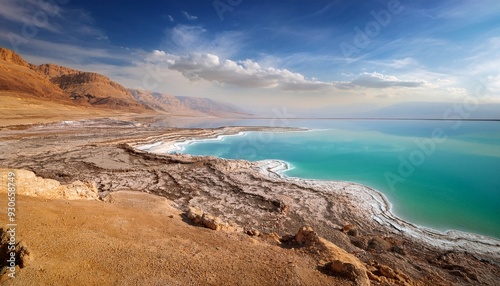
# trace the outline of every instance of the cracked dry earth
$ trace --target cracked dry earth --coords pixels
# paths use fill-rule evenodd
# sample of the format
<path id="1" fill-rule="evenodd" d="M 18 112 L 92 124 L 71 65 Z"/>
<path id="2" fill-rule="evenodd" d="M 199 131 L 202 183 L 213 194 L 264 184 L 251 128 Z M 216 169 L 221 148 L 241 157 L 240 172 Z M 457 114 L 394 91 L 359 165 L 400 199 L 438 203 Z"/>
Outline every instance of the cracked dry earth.
<path id="1" fill-rule="evenodd" d="M 329 192 L 295 182 L 266 176 L 258 172 L 254 164 L 244 161 L 232 161 L 211 157 L 194 157 L 186 155 L 156 155 L 137 150 L 131 146 L 163 140 L 181 140 L 235 133 L 253 128 L 200 129 L 177 129 L 142 127 L 124 121 L 98 120 L 75 125 L 54 124 L 25 127 L 4 128 L 0 133 L 0 167 L 30 170 L 38 176 L 56 180 L 66 185 L 76 181 L 95 182 L 101 198 L 120 191 L 133 191 L 157 195 L 172 201 L 184 212 L 190 205 L 227 221 L 233 222 L 250 232 L 273 233 L 278 239 L 268 242 L 286 248 L 284 241 L 304 225 L 311 226 L 318 234 L 362 261 L 370 273 L 370 284 L 378 285 L 497 285 L 500 280 L 500 268 L 498 259 L 475 254 L 465 249 L 461 251 L 446 251 L 409 238 L 396 230 L 376 223 L 365 210 L 359 208 L 352 191 L 356 186 L 351 183 L 339 183 Z M 382 274 L 379 265 L 385 265 L 408 278 L 403 281 Z M 314 253 L 309 253 L 310 259 L 316 259 L 317 266 L 328 263 Z M 345 283 L 355 285 L 351 280 L 336 278 L 327 283 Z M 277 285 L 266 281 L 260 281 L 262 285 Z M 378 280 L 377 275 L 385 277 Z"/>

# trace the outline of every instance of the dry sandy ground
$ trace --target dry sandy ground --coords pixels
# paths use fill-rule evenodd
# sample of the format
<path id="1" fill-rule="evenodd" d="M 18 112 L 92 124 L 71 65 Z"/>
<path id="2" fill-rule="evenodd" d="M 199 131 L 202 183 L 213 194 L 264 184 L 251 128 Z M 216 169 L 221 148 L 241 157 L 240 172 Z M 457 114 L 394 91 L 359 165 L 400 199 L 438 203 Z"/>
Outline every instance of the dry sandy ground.
<path id="1" fill-rule="evenodd" d="M 38 99 L 35 97 L 22 96 L 12 92 L 0 91 L 0 126 L 35 124 L 55 122 L 66 120 L 73 120 L 95 118 L 100 118 L 112 116 L 130 116 L 134 114 L 124 115 L 122 111 L 115 111 L 107 109 L 102 109 L 87 107 L 76 106 L 48 101 L 45 99 Z"/>
<path id="2" fill-rule="evenodd" d="M 112 194 L 110 202 L 51 200 L 33 197 L 18 196 L 18 236 L 28 245 L 33 257 L 31 264 L 20 270 L 15 280 L 4 279 L 2 285 L 330 285 L 339 281 L 316 270 L 316 264 L 310 257 L 292 249 L 286 249 L 265 243 L 261 239 L 242 234 L 221 232 L 190 225 L 184 221 L 180 211 L 172 207 L 170 202 L 161 197 L 135 192 L 120 192 Z M 5 193 L 0 198 L 0 211 L 4 216 L 7 203 Z"/>

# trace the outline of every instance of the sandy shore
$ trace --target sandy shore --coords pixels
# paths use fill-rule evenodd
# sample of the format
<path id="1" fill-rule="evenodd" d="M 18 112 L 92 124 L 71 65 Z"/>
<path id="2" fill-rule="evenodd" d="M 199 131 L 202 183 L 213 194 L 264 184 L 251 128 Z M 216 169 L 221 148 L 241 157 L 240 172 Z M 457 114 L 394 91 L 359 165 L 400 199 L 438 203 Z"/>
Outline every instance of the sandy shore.
<path id="1" fill-rule="evenodd" d="M 233 222 L 245 230 L 256 230 L 262 233 L 275 233 L 284 240 L 305 225 L 311 226 L 318 234 L 359 259 L 373 275 L 380 274 L 374 265 L 383 264 L 404 274 L 416 285 L 495 285 L 500 276 L 499 255 L 500 244 L 496 240 L 464 233 L 452 232 L 444 234 L 421 228 L 399 219 L 390 212 L 390 205 L 380 193 L 365 186 L 348 182 L 328 182 L 283 178 L 280 173 L 284 166 L 282 162 L 272 161 L 252 163 L 241 160 L 226 160 L 213 157 L 199 157 L 175 154 L 158 154 L 170 150 L 180 143 L 190 140 L 213 138 L 245 132 L 265 130 L 259 127 L 251 128 L 187 129 L 153 128 L 134 122 L 107 120 L 50 124 L 26 128 L 4 128 L 0 133 L 0 161 L 3 167 L 29 170 L 42 177 L 56 180 L 64 185 L 75 181 L 92 182 L 97 188 L 99 197 L 104 198 L 112 193 L 122 191 L 135 191 L 153 194 L 169 199 L 183 211 L 190 207 L 196 207 L 227 221 Z M 372 284 L 380 283 L 374 278 Z"/>

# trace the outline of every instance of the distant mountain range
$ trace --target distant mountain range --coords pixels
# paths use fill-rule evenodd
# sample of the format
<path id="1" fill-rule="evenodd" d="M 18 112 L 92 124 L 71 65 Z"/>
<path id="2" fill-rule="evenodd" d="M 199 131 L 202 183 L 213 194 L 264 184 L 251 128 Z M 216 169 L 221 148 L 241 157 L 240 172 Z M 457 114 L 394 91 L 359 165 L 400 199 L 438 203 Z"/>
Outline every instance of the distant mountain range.
<path id="1" fill-rule="evenodd" d="M 155 92 L 146 91 L 134 89 L 129 89 L 134 98 L 139 102 L 156 110 L 162 112 L 169 114 L 184 115 L 201 115 L 224 116 L 238 116 L 247 115 L 249 114 L 235 105 L 206 98 L 201 98 L 177 96 Z"/>
<path id="2" fill-rule="evenodd" d="M 235 116 L 248 115 L 241 109 L 233 105 L 205 98 L 183 97 L 177 97 L 161 93 L 128 89 L 104 76 L 97 73 L 80 71 L 53 64 L 33 65 L 27 62 L 20 56 L 11 50 L 0 47 L 0 93 L 14 94 L 22 98 L 26 97 L 63 104 L 88 108 L 109 109 L 115 111 L 120 110 L 124 112 L 145 113 L 153 113 L 195 116 Z"/>
<path id="3" fill-rule="evenodd" d="M 0 96 L 13 96 L 19 99 L 30 99 L 38 104 L 48 103 L 65 106 L 71 106 L 80 110 L 98 111 L 101 115 L 109 111 L 127 113 L 162 114 L 188 116 L 247 117 L 253 117 L 248 112 L 232 104 L 205 98 L 175 96 L 163 93 L 133 89 L 128 89 L 104 76 L 97 73 L 80 71 L 53 64 L 33 65 L 27 62 L 20 56 L 11 50 L 0 48 Z M 460 108 L 460 104 L 452 103 L 406 102 L 380 108 L 371 106 L 367 104 L 348 106 L 327 106 L 319 108 L 297 109 L 287 111 L 296 118 L 304 117 L 313 118 L 392 118 L 441 119 L 461 117 L 463 119 L 500 119 L 500 104 L 476 105 L 466 117 L 455 108 Z M 11 108 L 7 113 L 14 116 L 19 109 Z"/>

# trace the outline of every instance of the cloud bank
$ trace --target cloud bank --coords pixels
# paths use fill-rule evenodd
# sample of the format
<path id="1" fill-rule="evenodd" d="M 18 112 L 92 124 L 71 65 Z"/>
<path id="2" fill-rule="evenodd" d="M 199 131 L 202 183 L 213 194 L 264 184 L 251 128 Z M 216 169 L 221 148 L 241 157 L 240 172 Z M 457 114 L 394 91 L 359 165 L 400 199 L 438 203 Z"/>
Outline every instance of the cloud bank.
<path id="1" fill-rule="evenodd" d="M 306 91 L 322 90 L 333 87 L 333 83 L 328 83 L 306 78 L 301 74 L 292 72 L 286 69 L 279 69 L 271 67 L 262 67 L 258 63 L 251 60 L 235 61 L 227 59 L 223 60 L 216 55 L 208 53 L 193 53 L 186 56 L 178 56 L 155 50 L 151 55 L 150 59 L 159 62 L 165 63 L 169 69 L 177 71 L 181 73 L 187 78 L 191 80 L 205 80 L 211 82 L 215 82 L 221 85 L 227 84 L 247 88 L 258 88 L 301 91 Z"/>
<path id="2" fill-rule="evenodd" d="M 418 87 L 425 85 L 425 81 L 415 81 L 401 80 L 394 76 L 385 75 L 377 72 L 369 73 L 364 72 L 350 82 L 335 83 L 339 89 L 352 89 L 358 87 L 363 87 L 379 89 L 383 88 L 398 87 L 405 87 L 409 88 Z"/>
<path id="3" fill-rule="evenodd" d="M 395 77 L 386 75 L 379 73 L 362 73 L 355 77 L 352 81 L 344 82 L 326 82 L 307 78 L 303 75 L 286 69 L 282 69 L 271 67 L 263 67 L 258 63 L 249 59 L 240 61 L 235 61 L 227 59 L 221 59 L 218 55 L 207 53 L 192 53 L 185 56 L 179 56 L 167 53 L 163 51 L 156 50 L 151 53 L 149 60 L 166 64 L 169 69 L 180 72 L 185 77 L 193 81 L 204 80 L 217 83 L 221 85 L 231 85 L 246 88 L 255 88 L 274 89 L 288 91 L 321 91 L 339 89 L 343 90 L 354 89 L 361 87 L 380 89 L 394 87 L 405 87 L 410 88 L 423 86 L 425 81 L 412 81 L 402 80 Z"/>

